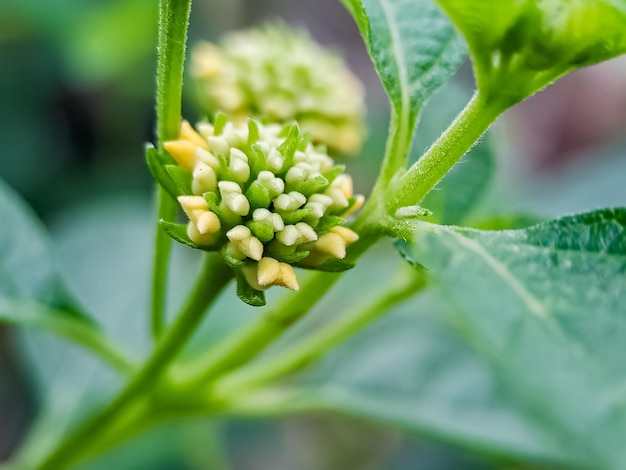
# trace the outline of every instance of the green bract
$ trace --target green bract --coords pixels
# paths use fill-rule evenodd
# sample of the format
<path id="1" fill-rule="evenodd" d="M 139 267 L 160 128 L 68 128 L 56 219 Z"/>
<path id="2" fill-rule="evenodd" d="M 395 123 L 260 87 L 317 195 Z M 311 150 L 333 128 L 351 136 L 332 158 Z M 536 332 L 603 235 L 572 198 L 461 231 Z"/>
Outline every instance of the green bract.
<path id="1" fill-rule="evenodd" d="M 257 305 L 264 303 L 261 291 L 273 285 L 279 285 L 297 290 L 298 284 L 292 265 L 310 268 L 338 270 L 337 260 L 345 258 L 347 245 L 359 239 L 355 232 L 342 226 L 346 215 L 362 203 L 362 197 L 352 197 L 352 179 L 321 149 L 316 149 L 301 132 L 297 124 L 283 125 L 262 125 L 251 119 L 245 126 L 237 126 L 219 114 L 214 125 L 198 124 L 198 133 L 186 122 L 182 123 L 180 140 L 165 142 L 165 148 L 179 164 L 166 164 L 154 150 L 150 152 L 151 167 L 156 178 L 177 198 L 189 219 L 187 226 L 162 221 L 163 227 L 172 238 L 189 246 L 210 251 L 221 250 L 223 257 L 239 273 L 239 294 L 246 302 Z"/>
<path id="2" fill-rule="evenodd" d="M 507 105 L 520 101 L 546 86 L 561 76 L 575 69 L 613 58 L 626 52 L 626 2 L 622 0 L 438 0 L 467 40 L 472 56 L 479 90 L 502 100 Z"/>
<path id="3" fill-rule="evenodd" d="M 311 133 L 313 142 L 323 144 L 342 153 L 354 153 L 359 150 L 364 136 L 364 94 L 362 84 L 347 68 L 340 57 L 316 44 L 305 31 L 292 31 L 282 24 L 228 34 L 219 47 L 207 42 L 198 43 L 192 52 L 192 75 L 197 83 L 202 104 L 209 113 L 218 111 L 225 112 L 236 122 L 244 122 L 249 115 L 281 123 L 297 120 L 305 131 Z"/>

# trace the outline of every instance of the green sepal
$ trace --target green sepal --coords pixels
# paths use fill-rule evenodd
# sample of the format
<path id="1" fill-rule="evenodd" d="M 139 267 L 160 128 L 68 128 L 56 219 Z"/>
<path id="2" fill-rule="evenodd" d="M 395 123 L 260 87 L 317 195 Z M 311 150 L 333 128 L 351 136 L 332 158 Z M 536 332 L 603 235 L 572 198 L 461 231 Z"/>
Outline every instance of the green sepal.
<path id="1" fill-rule="evenodd" d="M 219 197 L 214 191 L 210 191 L 203 194 L 203 196 L 209 207 L 209 210 L 213 212 L 220 217 L 221 213 L 219 206 Z"/>
<path id="2" fill-rule="evenodd" d="M 296 251 L 290 254 L 278 255 L 274 256 L 274 258 L 281 262 L 289 264 L 294 264 L 298 263 L 310 255 L 310 251 L 304 251 Z"/>
<path id="3" fill-rule="evenodd" d="M 246 224 L 256 238 L 258 238 L 261 242 L 266 243 L 270 241 L 274 238 L 274 233 L 273 226 L 264 221 L 250 220 Z"/>
<path id="4" fill-rule="evenodd" d="M 227 245 L 223 245 L 220 251 L 222 256 L 224 260 L 230 267 L 234 268 L 238 268 L 244 266 L 244 262 L 234 257 L 227 252 Z"/>
<path id="5" fill-rule="evenodd" d="M 320 265 L 312 267 L 310 266 L 298 266 L 307 269 L 320 271 L 327 272 L 343 272 L 352 269 L 356 264 L 335 258 L 331 258 Z"/>
<path id="6" fill-rule="evenodd" d="M 284 142 L 278 147 L 278 150 L 284 158 L 283 169 L 284 173 L 294 165 L 294 159 L 295 153 L 299 146 L 300 142 L 300 130 L 298 124 L 294 123 L 290 127 Z"/>
<path id="7" fill-rule="evenodd" d="M 245 192 L 245 196 L 246 196 L 250 204 L 251 208 L 251 212 L 258 208 L 268 208 L 271 202 L 270 194 L 268 188 L 266 187 L 257 180 L 255 180 L 248 188 Z"/>
<path id="8" fill-rule="evenodd" d="M 248 145 L 251 146 L 257 142 L 258 142 L 260 138 L 260 134 L 258 124 L 254 119 L 248 117 L 247 127 L 248 125 Z"/>
<path id="9" fill-rule="evenodd" d="M 236 277 L 237 283 L 237 297 L 245 303 L 252 306 L 258 307 L 263 306 L 266 304 L 264 292 L 255 289 L 247 282 L 243 274 L 238 268 Z"/>
<path id="10" fill-rule="evenodd" d="M 224 129 L 226 125 L 229 121 L 228 117 L 222 112 L 218 112 L 215 114 L 214 123 L 214 135 L 216 136 L 220 136 L 223 132 Z"/>
<path id="11" fill-rule="evenodd" d="M 186 171 L 177 165 L 171 165 L 167 164 L 169 165 L 165 165 L 165 169 L 171 178 L 178 187 L 181 194 L 187 195 L 192 194 L 192 181 L 193 179 L 192 174 Z"/>
<path id="12" fill-rule="evenodd" d="M 301 183 L 296 190 L 298 191 L 308 198 L 312 194 L 319 192 L 327 187 L 328 187 L 329 183 L 328 179 L 321 175 L 319 175 L 312 178 L 310 178 Z"/>
<path id="13" fill-rule="evenodd" d="M 323 144 L 319 144 L 314 147 L 314 148 L 317 153 L 322 153 L 320 154 L 328 155 L 328 149 L 326 145 Z"/>
<path id="14" fill-rule="evenodd" d="M 184 224 L 179 224 L 171 222 L 162 219 L 158 222 L 167 235 L 177 242 L 195 249 L 199 249 L 207 251 L 212 251 L 203 246 L 198 245 L 190 239 L 187 234 L 187 226 Z"/>
<path id="15" fill-rule="evenodd" d="M 331 169 L 326 172 L 323 173 L 323 176 L 328 180 L 329 184 L 333 182 L 337 177 L 345 172 L 345 165 L 336 165 Z"/>
<path id="16" fill-rule="evenodd" d="M 251 179 L 257 176 L 262 170 L 266 168 L 267 156 L 256 143 L 250 146 L 250 151 L 248 155 L 251 172 Z"/>
<path id="17" fill-rule="evenodd" d="M 302 220 L 306 218 L 312 214 L 312 210 L 307 208 L 302 208 L 304 209 L 299 209 L 288 211 L 283 212 L 277 211 L 282 217 L 283 221 L 286 225 L 292 225 L 302 221 Z"/>
<path id="18" fill-rule="evenodd" d="M 310 132 L 305 132 L 301 134 L 299 144 L 297 148 L 298 151 L 304 152 L 311 141 L 312 136 Z M 326 156 L 328 153 L 325 149 L 324 152 L 320 152 L 320 153 L 324 153 Z"/>
<path id="19" fill-rule="evenodd" d="M 340 226 L 346 224 L 346 219 L 342 217 L 333 215 L 324 215 L 319 221 L 315 229 L 318 235 L 322 235 L 326 233 L 331 229 L 336 226 Z"/>
<path id="20" fill-rule="evenodd" d="M 170 164 L 161 154 L 158 149 L 151 147 L 146 149 L 146 161 L 149 169 L 154 179 L 175 199 L 182 194 L 178 185 L 172 178 L 166 169 L 165 166 Z"/>
<path id="21" fill-rule="evenodd" d="M 346 213 L 350 211 L 354 206 L 357 202 L 358 200 L 357 198 L 353 196 L 348 198 L 348 205 L 344 210 L 343 208 L 342 213 Z"/>

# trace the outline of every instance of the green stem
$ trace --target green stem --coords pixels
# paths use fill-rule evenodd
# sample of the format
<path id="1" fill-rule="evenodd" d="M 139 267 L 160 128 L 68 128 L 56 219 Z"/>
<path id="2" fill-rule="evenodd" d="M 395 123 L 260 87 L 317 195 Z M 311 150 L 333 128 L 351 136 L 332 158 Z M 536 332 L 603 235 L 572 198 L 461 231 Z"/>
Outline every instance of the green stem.
<path id="1" fill-rule="evenodd" d="M 181 112 L 183 72 L 188 24 L 192 0 L 159 0 L 159 20 L 156 105 L 158 147 L 162 152 L 164 141 L 179 138 Z M 152 294 L 151 299 L 151 328 L 155 341 L 161 335 L 165 321 L 165 310 L 167 275 L 172 241 L 163 231 L 158 223 L 161 219 L 172 220 L 178 211 L 176 201 L 159 185 L 157 191 L 157 222 L 155 236 L 155 248 L 153 260 Z"/>
<path id="2" fill-rule="evenodd" d="M 425 287 L 426 280 L 423 272 L 407 271 L 402 270 L 391 287 L 378 298 L 360 305 L 349 313 L 344 315 L 335 322 L 304 340 L 294 347 L 281 353 L 275 357 L 260 363 L 247 366 L 221 378 L 213 385 L 211 396 L 218 399 L 226 399 L 246 392 L 275 379 L 298 370 L 314 362 L 329 351 L 349 338 L 382 315 L 388 312 L 390 308 L 407 299 Z"/>
<path id="3" fill-rule="evenodd" d="M 151 327 L 153 339 L 157 342 L 163 331 L 165 323 L 165 317 L 166 291 L 167 279 L 172 240 L 165 232 L 160 225 L 160 220 L 162 219 L 170 221 L 175 219 L 178 209 L 177 203 L 164 188 L 158 185 L 157 190 L 157 218 L 155 230 L 153 261 L 152 287 L 151 300 Z"/>
<path id="4" fill-rule="evenodd" d="M 393 214 L 398 208 L 419 203 L 478 140 L 501 113 L 507 108 L 499 101 L 483 99 L 481 93 L 476 93 L 467 105 L 456 118 L 450 126 L 426 152 L 399 180 L 394 186 L 395 190 L 387 205 Z"/>
<path id="5" fill-rule="evenodd" d="M 185 48 L 191 4 L 191 0 L 159 0 L 159 29 L 158 42 L 156 108 L 157 114 L 157 131 L 159 146 L 162 150 L 164 141 L 178 138 L 180 129 L 183 74 L 183 69 L 185 57 Z"/>
<path id="6" fill-rule="evenodd" d="M 403 106 L 407 111 L 403 114 L 392 109 L 387 145 L 376 187 L 380 186 L 383 190 L 389 183 L 398 171 L 405 169 L 408 159 L 413 133 L 415 126 L 415 118 L 412 118 L 408 112 L 408 106 Z"/>
<path id="7" fill-rule="evenodd" d="M 339 277 L 340 273 L 329 273 L 315 272 L 307 280 L 297 294 L 284 295 L 276 306 L 267 310 L 255 321 L 234 333 L 193 363 L 187 366 L 181 371 L 184 375 L 176 380 L 179 389 L 184 390 L 202 385 L 223 373 L 238 367 L 251 359 L 305 314 L 315 305 L 334 284 Z"/>
<path id="8" fill-rule="evenodd" d="M 225 263 L 219 254 L 212 253 L 207 255 L 201 272 L 185 304 L 173 324 L 159 342 L 153 353 L 136 375 L 109 405 L 81 426 L 60 444 L 54 452 L 39 466 L 39 470 L 60 470 L 76 460 L 79 455 L 87 450 L 90 443 L 97 442 L 100 436 L 105 435 L 116 418 L 138 397 L 151 388 L 160 377 L 162 372 L 181 350 L 198 325 L 208 307 L 232 278 L 232 271 Z"/>

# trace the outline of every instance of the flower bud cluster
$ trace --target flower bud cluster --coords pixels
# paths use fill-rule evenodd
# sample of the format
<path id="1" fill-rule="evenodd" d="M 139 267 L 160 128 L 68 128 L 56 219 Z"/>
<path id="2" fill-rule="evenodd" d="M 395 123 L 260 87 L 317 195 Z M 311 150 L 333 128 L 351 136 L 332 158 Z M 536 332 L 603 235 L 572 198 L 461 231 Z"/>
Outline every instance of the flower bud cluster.
<path id="1" fill-rule="evenodd" d="M 310 133 L 313 141 L 345 154 L 357 153 L 362 143 L 364 135 L 364 94 L 362 84 L 347 68 L 340 57 L 316 44 L 305 31 L 293 31 L 282 25 L 274 25 L 226 35 L 220 47 L 207 42 L 199 43 L 192 52 L 192 74 L 197 83 L 203 105 L 211 112 L 222 111 L 238 122 L 243 122 L 249 116 L 266 118 L 273 122 L 285 123 L 295 120 L 299 122 L 303 130 Z"/>
<path id="2" fill-rule="evenodd" d="M 297 290 L 298 284 L 293 265 L 317 269 L 332 259 L 343 259 L 346 255 L 346 247 L 358 239 L 357 234 L 343 225 L 346 216 L 362 204 L 364 197 L 352 195 L 352 179 L 324 152 L 315 148 L 300 131 L 298 125 L 262 125 L 251 119 L 244 126 L 238 126 L 219 114 L 215 124 L 199 124 L 196 131 L 184 120 L 179 140 L 165 142 L 164 147 L 176 161 L 181 171 L 171 173 L 183 189 L 177 198 L 188 218 L 185 243 L 207 250 L 220 250 L 228 263 L 239 270 L 240 276 L 254 291 L 263 291 L 274 284 Z"/>

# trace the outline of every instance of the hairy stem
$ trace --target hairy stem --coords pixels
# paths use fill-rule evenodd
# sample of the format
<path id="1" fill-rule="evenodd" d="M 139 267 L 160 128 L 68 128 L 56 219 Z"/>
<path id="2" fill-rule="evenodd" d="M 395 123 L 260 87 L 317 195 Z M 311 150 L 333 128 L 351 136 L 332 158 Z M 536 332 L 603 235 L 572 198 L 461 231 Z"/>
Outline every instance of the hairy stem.
<path id="1" fill-rule="evenodd" d="M 176 357 L 197 327 L 208 307 L 232 278 L 232 271 L 224 262 L 220 254 L 208 254 L 201 272 L 190 294 L 181 311 L 172 325 L 163 336 L 153 353 L 133 378 L 111 403 L 81 426 L 61 443 L 57 448 L 38 468 L 42 470 L 60 470 L 76 460 L 90 445 L 108 432 L 110 426 L 115 424 L 116 418 L 127 410 L 127 408 L 136 398 L 141 396 L 157 382 L 166 366 Z"/>
<path id="2" fill-rule="evenodd" d="M 495 120 L 506 108 L 500 101 L 483 99 L 481 93 L 476 93 L 467 105 L 456 118 L 450 126 L 414 165 L 394 185 L 395 189 L 388 203 L 388 208 L 393 212 L 401 207 L 419 203 L 478 140 Z"/>
<path id="3" fill-rule="evenodd" d="M 162 152 L 164 141 L 178 138 L 181 119 L 182 88 L 186 38 L 191 5 L 191 0 L 159 0 L 159 19 L 156 106 L 158 147 Z M 162 219 L 171 220 L 175 217 L 177 209 L 176 201 L 159 185 L 157 189 L 157 221 L 154 247 L 151 306 L 151 327 L 153 336 L 156 341 L 162 333 L 165 321 L 165 307 L 167 276 L 171 245 L 171 240 L 157 222 Z"/>

